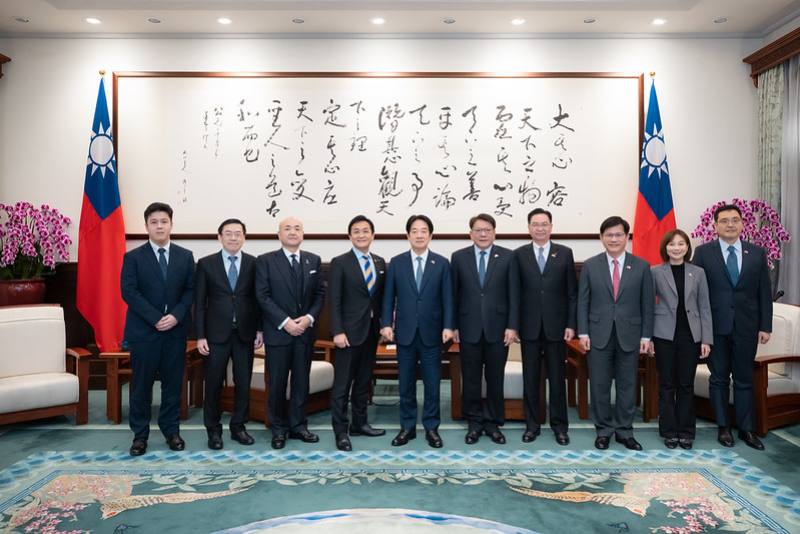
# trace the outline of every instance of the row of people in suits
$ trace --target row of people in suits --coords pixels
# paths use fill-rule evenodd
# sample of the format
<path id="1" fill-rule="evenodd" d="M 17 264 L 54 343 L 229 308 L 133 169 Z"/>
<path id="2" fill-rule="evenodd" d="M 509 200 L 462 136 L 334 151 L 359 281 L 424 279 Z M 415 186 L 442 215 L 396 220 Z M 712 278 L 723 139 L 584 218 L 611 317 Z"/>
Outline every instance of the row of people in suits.
<path id="1" fill-rule="evenodd" d="M 485 432 L 495 443 L 503 443 L 503 377 L 509 344 L 522 341 L 526 426 L 522 441 L 531 443 L 540 433 L 537 410 L 540 361 L 545 359 L 550 387 L 550 423 L 559 444 L 569 443 L 564 384 L 564 343 L 578 334 L 589 355 L 593 417 L 598 430 L 597 448 L 607 448 L 611 434 L 630 448 L 641 448 L 632 436 L 633 392 L 639 350 L 646 350 L 653 327 L 653 285 L 646 263 L 625 252 L 629 227 L 620 217 L 609 217 L 600 228 L 606 252 L 586 262 L 578 286 L 571 249 L 550 241 L 552 214 L 539 208 L 527 217 L 532 243 L 513 252 L 494 244 L 495 220 L 484 213 L 470 219 L 471 246 L 453 253 L 452 263 L 429 249 L 434 223 L 423 214 L 409 217 L 406 229 L 411 250 L 394 257 L 387 268 L 384 260 L 370 251 L 375 232 L 372 220 L 358 215 L 347 226 L 352 249 L 331 261 L 328 290 L 336 358 L 331 414 L 337 449 L 352 450 L 350 436 L 386 434 L 368 424 L 366 404 L 379 338 L 397 342 L 400 391 L 400 430 L 391 443 L 399 447 L 417 436 L 416 376 L 419 365 L 425 390 L 422 420 L 428 444 L 441 448 L 439 401 L 442 347 L 452 339 L 460 343 L 463 371 L 463 406 L 468 425 L 465 443 L 474 444 Z M 172 450 L 182 450 L 185 445 L 178 432 L 178 405 L 189 309 L 194 301 L 199 350 L 206 358 L 204 421 L 211 449 L 223 448 L 218 398 L 229 360 L 233 361 L 235 408 L 230 421 L 231 438 L 246 445 L 255 442 L 246 430 L 253 350 L 265 343 L 269 378 L 268 412 L 274 448 L 283 448 L 289 438 L 315 443 L 319 437 L 308 430 L 305 411 L 315 321 L 319 318 L 326 292 L 319 256 L 299 249 L 304 237 L 302 223 L 293 217 L 280 222 L 278 234 L 282 248 L 255 258 L 242 251 L 247 229 L 237 218 L 222 222 L 217 233 L 223 250 L 198 261 L 196 279 L 191 252 L 169 242 L 173 210 L 166 204 L 154 203 L 144 212 L 149 242 L 125 255 L 121 284 L 129 308 L 125 339 L 130 343 L 132 367 L 130 426 L 134 433 L 131 455 L 143 454 L 147 448 L 152 387 L 156 371 L 162 376 L 162 401 L 158 424 Z M 617 402 L 612 414 L 609 393 L 612 379 L 616 380 Z M 487 399 L 481 400 L 481 376 L 487 377 Z M 612 259 L 620 262 L 615 273 Z"/>

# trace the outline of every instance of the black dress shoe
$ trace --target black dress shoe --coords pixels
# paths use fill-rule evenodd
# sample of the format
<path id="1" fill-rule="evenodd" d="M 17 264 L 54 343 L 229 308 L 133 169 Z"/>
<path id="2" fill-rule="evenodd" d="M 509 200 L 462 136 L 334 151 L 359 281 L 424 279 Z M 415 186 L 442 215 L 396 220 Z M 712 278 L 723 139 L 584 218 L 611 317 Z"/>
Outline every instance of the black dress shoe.
<path id="1" fill-rule="evenodd" d="M 131 456 L 140 456 L 146 453 L 147 447 L 147 439 L 140 439 L 136 438 L 138 439 L 134 439 L 130 448 L 129 452 Z"/>
<path id="2" fill-rule="evenodd" d="M 503 433 L 498 429 L 487 433 L 492 441 L 496 444 L 506 444 L 506 439 Z"/>
<path id="3" fill-rule="evenodd" d="M 306 429 L 302 429 L 301 431 L 297 432 L 290 432 L 289 438 L 293 439 L 297 439 L 302 441 L 306 443 L 315 443 L 319 441 L 318 435 L 312 433 Z"/>
<path id="4" fill-rule="evenodd" d="M 478 442 L 480 435 L 480 431 L 476 430 L 469 430 L 465 436 L 464 440 L 467 445 L 472 445 Z"/>
<path id="5" fill-rule="evenodd" d="M 347 452 L 352 451 L 352 445 L 348 435 L 349 434 L 343 433 L 336 435 L 336 449 Z"/>
<path id="6" fill-rule="evenodd" d="M 682 449 L 687 450 L 691 450 L 693 446 L 693 440 L 688 438 L 680 438 L 679 441 L 679 445 Z"/>
<path id="7" fill-rule="evenodd" d="M 382 436 L 386 434 L 386 429 L 381 429 L 375 428 L 367 424 L 365 424 L 359 427 L 351 426 L 350 425 L 349 432 L 351 436 L 360 436 L 375 437 Z"/>
<path id="8" fill-rule="evenodd" d="M 540 432 L 539 430 L 535 431 L 531 430 L 525 430 L 525 431 L 522 436 L 522 442 L 527 443 L 533 442 L 538 436 L 539 436 Z"/>
<path id="9" fill-rule="evenodd" d="M 167 438 L 166 442 L 171 450 L 176 451 L 183 451 L 185 448 L 185 443 L 183 439 L 182 439 L 178 433 Z"/>
<path id="10" fill-rule="evenodd" d="M 240 429 L 242 430 L 231 431 L 231 438 L 241 444 L 246 445 L 251 445 L 255 443 L 254 438 L 244 429 Z"/>
<path id="11" fill-rule="evenodd" d="M 717 441 L 723 446 L 729 448 L 734 446 L 734 442 L 733 438 L 729 429 L 725 427 L 719 427 L 718 432 L 718 436 Z"/>
<path id="12" fill-rule="evenodd" d="M 746 431 L 739 431 L 738 435 L 740 439 L 750 447 L 760 451 L 764 450 L 764 445 L 760 440 L 755 433 Z"/>
<path id="13" fill-rule="evenodd" d="M 212 450 L 219 450 L 223 449 L 223 442 L 221 434 L 215 433 L 213 434 L 209 434 L 208 439 L 208 448 Z"/>
<path id="14" fill-rule="evenodd" d="M 437 431 L 438 430 L 426 430 L 425 435 L 428 443 L 430 447 L 436 448 L 440 448 L 443 446 L 443 442 Z"/>
<path id="15" fill-rule="evenodd" d="M 643 447 L 639 443 L 633 436 L 625 438 L 615 438 L 615 441 L 624 445 L 627 449 L 637 451 L 641 451 Z"/>
<path id="16" fill-rule="evenodd" d="M 407 444 L 411 440 L 416 438 L 416 433 L 413 429 L 409 431 L 401 430 L 395 437 L 390 444 L 393 446 L 403 446 Z"/>
<path id="17" fill-rule="evenodd" d="M 555 435 L 555 439 L 558 444 L 562 446 L 567 446 L 570 442 L 568 434 L 565 432 L 556 432 Z"/>
<path id="18" fill-rule="evenodd" d="M 678 438 L 665 438 L 664 442 L 666 447 L 669 449 L 676 449 L 679 443 L 679 442 Z"/>
<path id="19" fill-rule="evenodd" d="M 272 437 L 271 441 L 271 445 L 273 449 L 282 449 L 285 447 L 287 438 L 285 434 L 277 434 Z"/>
<path id="20" fill-rule="evenodd" d="M 610 438 L 606 436 L 598 436 L 595 440 L 594 444 L 597 449 L 602 450 L 607 450 L 609 447 Z"/>

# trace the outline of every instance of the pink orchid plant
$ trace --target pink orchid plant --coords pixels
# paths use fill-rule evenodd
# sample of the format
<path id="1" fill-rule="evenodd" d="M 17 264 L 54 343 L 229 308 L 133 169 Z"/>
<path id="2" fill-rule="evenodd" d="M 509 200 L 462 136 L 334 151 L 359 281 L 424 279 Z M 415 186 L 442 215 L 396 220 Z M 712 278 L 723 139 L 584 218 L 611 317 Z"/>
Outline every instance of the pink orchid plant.
<path id="1" fill-rule="evenodd" d="M 25 279 L 38 278 L 54 270 L 57 261 L 69 261 L 69 246 L 73 243 L 66 230 L 71 223 L 70 219 L 48 205 L 43 205 L 38 208 L 27 202 L 18 202 L 13 205 L 0 203 L 0 279 Z"/>
<path id="2" fill-rule="evenodd" d="M 704 244 L 717 238 L 714 222 L 714 212 L 717 208 L 726 204 L 736 205 L 741 210 L 744 228 L 740 238 L 763 248 L 767 251 L 767 258 L 770 269 L 774 267 L 774 262 L 781 258 L 781 243 L 789 241 L 791 236 L 781 223 L 779 214 L 766 202 L 758 199 L 748 200 L 735 198 L 731 201 L 719 201 L 705 210 L 701 216 L 700 222 L 691 233 L 692 238 L 700 238 Z"/>

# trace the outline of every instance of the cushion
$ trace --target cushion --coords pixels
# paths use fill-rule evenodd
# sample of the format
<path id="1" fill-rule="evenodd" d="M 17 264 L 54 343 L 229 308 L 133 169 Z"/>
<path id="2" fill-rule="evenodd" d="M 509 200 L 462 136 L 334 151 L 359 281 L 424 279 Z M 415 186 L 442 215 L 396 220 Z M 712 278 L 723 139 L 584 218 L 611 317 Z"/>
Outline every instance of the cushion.
<path id="1" fill-rule="evenodd" d="M 0 379 L 8 377 L 41 373 L 64 373 L 66 369 L 65 349 L 66 345 L 63 311 L 59 306 L 43 305 L 45 306 L 22 306 L 0 307 Z"/>
<path id="2" fill-rule="evenodd" d="M 0 378 L 0 413 L 7 413 L 77 403 L 79 395 L 79 382 L 77 376 L 69 373 L 38 373 L 34 374 Z"/>
<path id="3" fill-rule="evenodd" d="M 312 360 L 309 379 L 309 394 L 312 394 L 332 389 L 334 377 L 334 368 L 332 364 L 326 361 Z M 264 377 L 265 369 L 265 361 L 259 358 L 254 360 L 251 381 L 251 389 L 265 390 L 265 385 Z M 232 373 L 232 364 L 229 363 L 228 370 L 227 382 L 230 386 L 234 384 Z M 291 371 L 289 374 L 289 386 L 287 386 L 287 399 L 290 398 Z"/>
<path id="4" fill-rule="evenodd" d="M 768 383 L 767 388 L 769 396 L 794 393 L 800 393 L 800 384 L 781 374 L 768 370 Z M 695 395 L 705 398 L 709 398 L 709 385 L 710 371 L 706 365 L 700 365 L 697 369 L 694 387 Z M 729 402 L 733 404 L 733 388 L 731 385 L 731 392 Z"/>
<path id="5" fill-rule="evenodd" d="M 523 386 L 522 361 L 512 361 L 509 359 L 506 363 L 504 377 L 504 399 L 510 399 L 519 400 L 523 399 Z M 484 378 L 482 381 L 482 397 L 486 398 L 486 383 Z"/>

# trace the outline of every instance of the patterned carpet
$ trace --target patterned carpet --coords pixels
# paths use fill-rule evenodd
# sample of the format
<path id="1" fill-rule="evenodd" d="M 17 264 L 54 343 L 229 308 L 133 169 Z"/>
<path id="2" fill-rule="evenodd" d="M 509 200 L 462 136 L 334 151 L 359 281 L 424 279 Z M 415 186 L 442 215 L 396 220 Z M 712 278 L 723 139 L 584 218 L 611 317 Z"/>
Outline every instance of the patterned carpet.
<path id="1" fill-rule="evenodd" d="M 800 531 L 800 495 L 775 481 L 731 451 L 663 451 L 640 452 L 554 451 L 378 451 L 350 453 L 293 451 L 152 453 L 134 459 L 123 453 L 55 452 L 36 454 L 0 472 L 0 529 L 11 532 L 108 532 L 134 534 L 149 532 L 315 532 L 355 534 L 361 532 L 466 532 L 527 533 L 533 532 L 684 533 L 733 531 L 790 533 Z"/>

